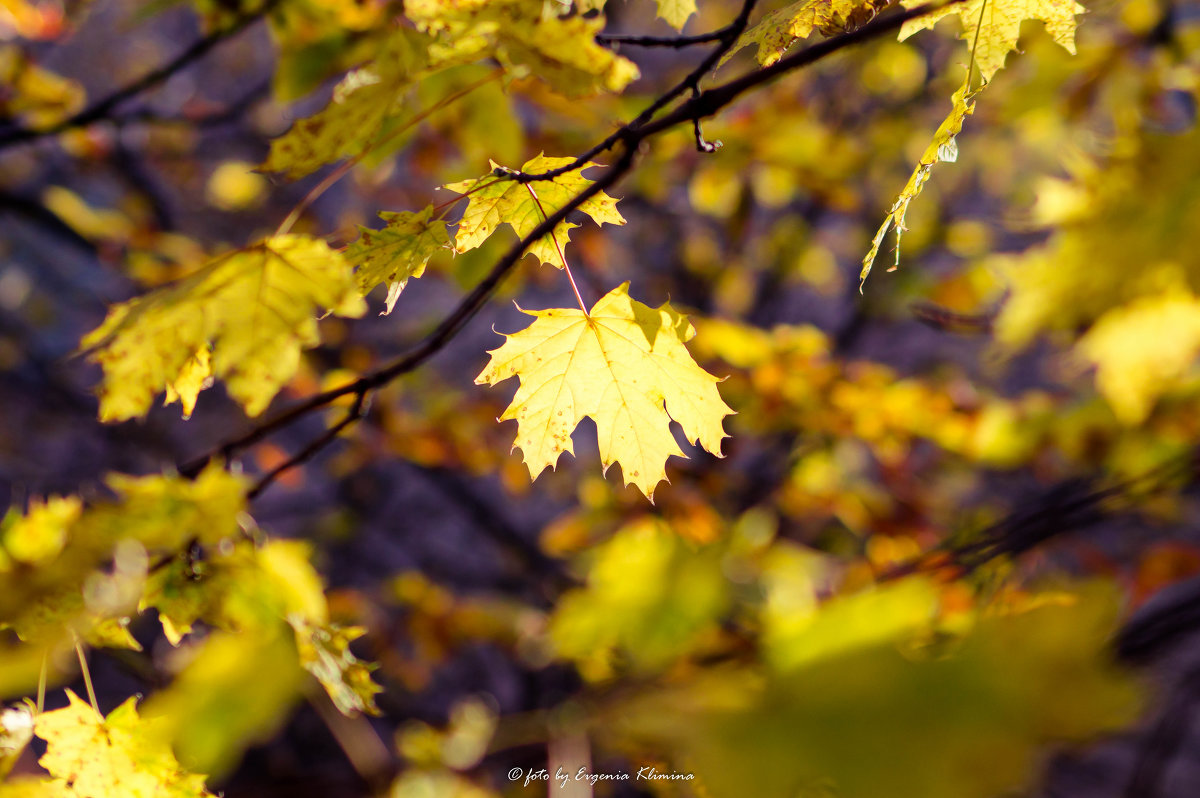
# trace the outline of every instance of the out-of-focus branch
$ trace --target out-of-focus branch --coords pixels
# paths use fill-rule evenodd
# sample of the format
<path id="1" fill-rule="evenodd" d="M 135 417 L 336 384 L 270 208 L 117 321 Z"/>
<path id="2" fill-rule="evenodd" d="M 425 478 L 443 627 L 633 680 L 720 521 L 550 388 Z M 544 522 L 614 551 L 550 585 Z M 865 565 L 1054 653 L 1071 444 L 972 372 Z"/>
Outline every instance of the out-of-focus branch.
<path id="1" fill-rule="evenodd" d="M 268 0 L 255 11 L 244 12 L 229 25 L 200 39 L 173 59 L 77 113 L 53 125 L 43 128 L 16 128 L 0 133 L 0 150 L 86 126 L 110 118 L 117 107 L 136 96 L 157 86 L 205 55 L 220 43 L 240 33 L 266 14 L 279 0 Z"/>
<path id="2" fill-rule="evenodd" d="M 598 34 L 595 38 L 597 42 L 603 45 L 619 45 L 624 44 L 645 47 L 658 47 L 679 49 L 720 40 L 728 33 L 731 26 L 727 26 L 705 34 L 670 36 L 652 36 L 629 34 Z"/>

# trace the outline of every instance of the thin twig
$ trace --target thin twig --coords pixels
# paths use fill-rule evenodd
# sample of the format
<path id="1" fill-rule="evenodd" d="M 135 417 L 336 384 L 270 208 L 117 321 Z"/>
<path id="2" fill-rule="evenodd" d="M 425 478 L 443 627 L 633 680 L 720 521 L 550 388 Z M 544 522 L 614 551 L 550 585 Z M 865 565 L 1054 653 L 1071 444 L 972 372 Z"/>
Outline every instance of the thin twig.
<path id="1" fill-rule="evenodd" d="M 252 500 L 259 495 L 282 474 L 306 462 L 338 436 L 341 431 L 357 421 L 363 416 L 366 397 L 366 391 L 356 395 L 354 403 L 342 419 L 308 444 L 302 450 L 268 472 L 248 491 L 247 498 Z"/>
<path id="2" fill-rule="evenodd" d="M 568 164 L 542 173 L 533 174 L 520 172 L 511 172 L 511 178 L 522 183 L 547 180 L 582 168 L 594 157 L 613 148 L 620 141 L 630 146 L 648 137 L 641 134 L 642 127 L 650 122 L 658 112 L 689 90 L 696 91 L 703 76 L 712 69 L 746 28 L 757 0 L 743 0 L 743 5 L 737 17 L 732 23 L 719 31 L 719 44 L 702 62 L 677 84 L 661 95 L 632 120 Z"/>
<path id="3" fill-rule="evenodd" d="M 265 15 L 280 0 L 268 0 L 256 10 L 243 13 L 228 26 L 203 37 L 170 61 L 79 112 L 53 125 L 43 128 L 17 128 L 0 133 L 0 149 L 62 133 L 68 130 L 84 127 L 106 118 L 120 105 L 132 98 L 162 83 L 192 63 L 205 55 L 220 43 L 236 35 Z"/>
<path id="4" fill-rule="evenodd" d="M 186 112 L 171 114 L 161 113 L 151 108 L 139 108 L 112 118 L 114 124 L 120 126 L 137 124 L 160 125 L 170 125 L 177 124 L 197 128 L 213 127 L 238 120 L 251 108 L 270 94 L 271 80 L 265 79 L 237 99 L 232 101 L 222 108 L 210 112 L 190 114 Z"/>
<path id="5" fill-rule="evenodd" d="M 84 651 L 80 640 L 78 634 L 72 631 L 72 635 L 74 643 L 74 648 L 77 655 L 81 670 L 81 673 L 89 699 L 91 705 L 95 712 L 103 718 L 103 714 L 100 709 Z"/>

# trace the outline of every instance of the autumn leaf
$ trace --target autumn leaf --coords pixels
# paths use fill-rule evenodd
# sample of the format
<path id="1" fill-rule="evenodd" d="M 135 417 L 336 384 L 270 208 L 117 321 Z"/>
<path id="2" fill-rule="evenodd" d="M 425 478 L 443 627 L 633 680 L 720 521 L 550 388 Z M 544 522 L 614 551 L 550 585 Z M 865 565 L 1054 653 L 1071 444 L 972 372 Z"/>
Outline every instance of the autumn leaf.
<path id="1" fill-rule="evenodd" d="M 446 189 L 468 195 L 468 205 L 459 223 L 455 238 L 455 250 L 462 252 L 478 247 L 502 224 L 508 223 L 522 239 L 547 217 L 564 207 L 593 182 L 582 175 L 582 171 L 599 165 L 590 162 L 577 169 L 547 180 L 525 184 L 490 173 L 479 178 L 446 185 Z M 563 269 L 564 265 L 559 249 L 569 241 L 569 231 L 577 225 L 564 221 L 557 225 L 553 233 L 532 244 L 527 251 L 544 263 Z M 598 224 L 608 223 L 622 225 L 627 222 L 616 209 L 617 200 L 602 191 L 580 205 L 578 210 L 589 216 Z M 540 174 L 572 163 L 574 159 L 540 155 L 523 164 L 521 171 L 530 174 Z M 493 162 L 493 170 L 505 170 Z"/>
<path id="2" fill-rule="evenodd" d="M 799 0 L 789 5 L 767 14 L 759 22 L 742 33 L 734 45 L 720 60 L 718 67 L 730 59 L 735 53 L 752 44 L 757 45 L 756 59 L 761 66 L 768 66 L 778 61 L 786 50 L 797 41 L 809 37 L 815 29 L 828 36 L 854 29 L 871 20 L 880 9 L 887 6 L 889 0 Z"/>
<path id="3" fill-rule="evenodd" d="M 695 0 L 656 0 L 657 6 L 657 15 L 677 30 L 682 30 L 687 20 L 697 9 Z"/>
<path id="4" fill-rule="evenodd" d="M 401 292 L 410 278 L 419 278 L 423 273 L 429 260 L 437 251 L 451 247 L 445 223 L 438 219 L 432 219 L 433 206 L 429 206 L 419 212 L 382 212 L 379 216 L 387 222 L 387 226 L 377 231 L 360 226 L 360 236 L 342 253 L 355 268 L 359 289 L 364 297 L 377 285 L 385 282 L 388 286 L 386 308 L 382 315 L 390 314 Z"/>
<path id="5" fill-rule="evenodd" d="M 41 714 L 35 719 L 34 734 L 47 742 L 46 752 L 38 761 L 51 775 L 64 781 L 68 787 L 65 794 L 82 798 L 108 798 L 119 795 L 129 798 L 180 798 L 212 795 L 205 789 L 203 776 L 186 772 L 181 767 L 154 723 L 139 719 L 135 706 L 136 699 L 131 697 L 105 718 L 68 689 L 69 704 L 65 708 Z"/>
<path id="6" fill-rule="evenodd" d="M 436 38 L 429 51 L 436 59 L 451 58 L 464 62 L 492 57 L 513 77 L 536 77 L 557 92 L 570 97 L 588 96 L 606 92 L 618 93 L 639 76 L 638 68 L 630 61 L 599 45 L 594 38 L 606 26 L 603 18 L 588 19 L 578 16 L 564 17 L 538 0 L 407 0 L 403 12 L 420 30 Z"/>
<path id="7" fill-rule="evenodd" d="M 571 433 L 585 416 L 595 420 L 603 468 L 620 463 L 625 483 L 635 485 L 650 499 L 658 483 L 666 478 L 665 461 L 672 455 L 684 456 L 669 427 L 672 419 L 679 423 L 687 439 L 720 457 L 723 417 L 732 413 L 722 400 L 716 387 L 718 379 L 697 366 L 683 344 L 695 335 L 690 322 L 666 304 L 655 310 L 629 297 L 626 282 L 599 300 L 588 314 L 571 308 L 526 312 L 536 319 L 528 328 L 507 336 L 507 341 L 496 350 L 475 383 L 493 385 L 516 375 L 522 384 L 500 420 L 518 420 L 517 447 L 521 448 L 533 479 L 547 467 L 554 467 L 562 452 L 573 452 Z"/>
<path id="8" fill-rule="evenodd" d="M 159 391 L 180 399 L 187 411 L 206 382 L 199 353 L 211 350 L 211 374 L 224 380 L 228 391 L 252 417 L 261 413 L 298 368 L 301 349 L 319 344 L 315 315 L 326 310 L 345 316 L 361 316 L 366 306 L 356 289 L 348 261 L 322 241 L 299 235 L 282 235 L 218 257 L 179 282 L 113 307 L 102 325 L 84 337 L 80 345 L 105 370 L 100 395 L 100 418 L 104 421 L 118 421 L 145 415 Z"/>
<path id="9" fill-rule="evenodd" d="M 975 104 L 973 98 L 979 91 L 968 97 L 966 83 L 952 97 L 953 108 L 950 114 L 941 124 L 922 156 L 918 164 L 873 238 L 870 249 L 863 259 L 860 275 L 860 284 L 865 281 L 871 270 L 887 232 L 894 226 L 896 233 L 895 262 L 893 268 L 899 265 L 901 235 L 905 229 L 905 216 L 909 205 L 921 192 L 930 175 L 933 165 L 939 162 L 954 162 L 957 158 L 957 144 L 956 137 L 961 130 L 967 115 L 973 114 Z"/>
<path id="10" fill-rule="evenodd" d="M 289 620 L 295 632 L 301 665 L 316 678 L 326 690 L 335 706 L 345 715 L 360 713 L 380 715 L 374 696 L 383 689 L 371 679 L 370 673 L 379 666 L 359 659 L 349 650 L 349 644 L 364 634 L 365 630 L 359 627 L 344 627 L 333 624 L 316 624 L 299 615 L 292 615 Z"/>
<path id="11" fill-rule="evenodd" d="M 437 70 L 429 55 L 430 38 L 409 28 L 401 28 L 388 37 L 374 60 L 346 74 L 336 87 L 328 105 L 312 116 L 299 120 L 282 136 L 272 140 L 269 155 L 261 168 L 267 171 L 282 172 L 292 179 L 302 177 L 329 163 L 358 155 L 378 139 L 388 120 L 408 110 L 401 101 L 407 92 L 418 80 Z M 435 66 L 444 67 L 454 62 L 446 61 Z"/>
<path id="12" fill-rule="evenodd" d="M 1085 8 L 1074 0 L 969 0 L 961 3 L 941 8 L 903 24 L 898 39 L 903 40 L 921 30 L 933 27 L 939 20 L 952 14 L 959 16 L 963 25 L 962 39 L 973 47 L 973 60 L 985 83 L 1004 65 L 1008 53 L 1016 50 L 1022 21 L 1027 20 L 1043 20 L 1050 37 L 1071 54 L 1075 53 L 1074 37 L 1077 24 L 1074 17 L 1085 12 Z M 901 0 L 905 8 L 916 8 L 922 4 L 922 0 Z"/>

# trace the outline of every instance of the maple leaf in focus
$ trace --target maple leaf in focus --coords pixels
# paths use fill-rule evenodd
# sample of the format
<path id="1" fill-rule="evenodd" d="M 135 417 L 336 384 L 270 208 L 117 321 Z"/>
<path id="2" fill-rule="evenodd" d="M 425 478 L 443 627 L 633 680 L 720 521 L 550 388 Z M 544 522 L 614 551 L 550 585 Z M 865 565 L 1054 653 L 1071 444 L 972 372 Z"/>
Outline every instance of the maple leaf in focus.
<path id="1" fill-rule="evenodd" d="M 356 276 L 360 292 L 365 296 L 379 283 L 387 283 L 388 291 L 384 315 L 390 314 L 400 294 L 410 278 L 419 278 L 424 272 L 429 259 L 439 250 L 450 248 L 450 240 L 443 221 L 431 218 L 433 207 L 429 206 L 419 212 L 382 212 L 379 216 L 387 222 L 387 226 L 377 231 L 360 226 L 360 236 L 343 253 L 347 260 L 356 267 Z"/>
<path id="2" fill-rule="evenodd" d="M 89 705 L 68 689 L 68 707 L 38 715 L 35 720 L 34 733 L 47 742 L 47 750 L 38 762 L 53 776 L 65 782 L 64 794 L 84 798 L 164 798 L 185 798 L 189 796 L 212 796 L 205 788 L 203 776 L 186 772 L 180 767 L 165 738 L 158 733 L 157 724 L 139 719 L 135 706 L 136 699 L 131 697 L 104 719 Z"/>
<path id="3" fill-rule="evenodd" d="M 931 28 L 941 19 L 952 14 L 959 16 L 963 24 L 962 39 L 974 48 L 973 60 L 985 83 L 1004 65 L 1008 53 L 1017 49 L 1021 23 L 1028 19 L 1044 21 L 1049 36 L 1071 54 L 1075 53 L 1074 35 L 1077 25 L 1075 16 L 1087 10 L 1074 0 L 968 0 L 938 10 L 903 23 L 898 39 L 903 40 L 923 29 Z M 922 0 L 901 0 L 904 6 L 911 9 L 922 5 Z"/>
<path id="4" fill-rule="evenodd" d="M 546 218 L 566 205 L 594 181 L 582 176 L 582 171 L 599 165 L 589 162 L 578 169 L 547 180 L 526 184 L 490 173 L 479 178 L 445 185 L 445 189 L 469 195 L 468 205 L 459 223 L 455 238 L 455 248 L 459 253 L 478 247 L 502 224 L 507 222 L 522 239 Z M 569 231 L 577 225 L 563 221 L 556 226 L 553 233 L 532 244 L 527 251 L 544 263 L 561 268 L 565 265 L 559 251 L 569 241 Z M 598 224 L 608 223 L 622 225 L 627 222 L 616 209 L 616 199 L 602 191 L 579 206 L 578 210 L 589 216 Z M 521 171 L 530 174 L 541 174 L 574 162 L 572 158 L 539 155 L 523 164 Z M 493 170 L 505 169 L 492 162 Z"/>
<path id="5" fill-rule="evenodd" d="M 600 299 L 588 314 L 576 309 L 524 311 L 536 319 L 528 328 L 510 335 L 501 347 L 492 351 L 490 363 L 476 379 L 476 384 L 496 384 L 515 375 L 522 382 L 513 400 L 499 420 L 518 420 L 516 446 L 521 448 L 532 478 L 554 465 L 563 452 L 573 452 L 572 431 L 586 415 L 596 422 L 601 459 L 605 470 L 614 463 L 620 463 L 625 484 L 633 484 L 652 500 L 655 486 L 666 478 L 665 461 L 672 455 L 685 456 L 670 429 L 671 419 L 679 423 L 687 439 L 720 457 L 724 417 L 733 412 L 718 395 L 717 378 L 698 367 L 684 345 L 696 332 L 686 318 L 665 304 L 656 310 L 630 298 L 627 281 Z"/>

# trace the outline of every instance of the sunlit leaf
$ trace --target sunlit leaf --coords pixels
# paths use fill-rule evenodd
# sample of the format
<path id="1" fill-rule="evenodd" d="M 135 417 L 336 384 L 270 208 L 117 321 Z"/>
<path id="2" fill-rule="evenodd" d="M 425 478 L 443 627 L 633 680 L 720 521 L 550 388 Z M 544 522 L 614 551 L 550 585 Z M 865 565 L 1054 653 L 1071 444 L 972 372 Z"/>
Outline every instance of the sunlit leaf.
<path id="1" fill-rule="evenodd" d="M 350 715 L 358 713 L 379 715 L 374 696 L 383 689 L 372 681 L 370 674 L 377 666 L 358 659 L 349 649 L 349 643 L 365 634 L 365 630 L 358 627 L 342 627 L 335 624 L 319 625 L 311 622 L 298 615 L 294 615 L 289 619 L 295 631 L 301 665 L 316 678 L 326 690 L 334 704 L 344 714 Z"/>
<path id="2" fill-rule="evenodd" d="M 605 469 L 619 462 L 625 483 L 634 485 L 651 499 L 656 485 L 666 478 L 665 461 L 672 455 L 684 456 L 670 429 L 671 419 L 679 423 L 687 439 L 720 456 L 723 417 L 733 412 L 722 401 L 716 386 L 718 379 L 697 366 L 684 345 L 695 333 L 687 319 L 666 304 L 655 310 L 629 297 L 627 282 L 602 297 L 587 314 L 574 308 L 525 312 L 536 319 L 528 328 L 510 335 L 501 347 L 492 351 L 490 363 L 476 379 L 477 384 L 493 384 L 519 376 L 522 385 L 500 420 L 518 420 L 517 442 L 532 477 L 555 465 L 562 452 L 573 452 L 572 431 L 586 415 L 596 421 L 600 454 Z"/>
<path id="3" fill-rule="evenodd" d="M 50 774 L 70 786 L 66 794 L 83 798 L 108 798 L 118 795 L 140 798 L 208 796 L 203 776 L 183 771 L 157 725 L 140 719 L 135 708 L 136 699 L 130 698 L 104 719 L 90 705 L 68 690 L 69 705 L 62 709 L 41 714 L 35 719 L 34 734 L 47 742 L 46 752 L 38 761 Z"/>
<path id="4" fill-rule="evenodd" d="M 468 204 L 459 223 L 455 238 L 455 249 L 460 252 L 476 248 L 502 224 L 509 224 L 522 239 L 550 215 L 561 209 L 593 182 L 582 175 L 583 170 L 597 166 L 589 163 L 579 169 L 558 176 L 552 179 L 525 184 L 490 173 L 479 178 L 445 185 L 445 189 L 468 195 Z M 527 251 L 544 263 L 562 268 L 564 263 L 559 251 L 569 240 L 569 230 L 577 225 L 564 221 L 556 226 L 553 234 L 533 243 Z M 602 191 L 580 205 L 578 210 L 592 218 L 598 224 L 607 223 L 621 225 L 626 221 L 616 209 L 617 200 Z M 523 164 L 521 171 L 530 174 L 539 174 L 570 164 L 575 159 L 539 156 Z M 504 169 L 493 162 L 493 170 Z"/>

